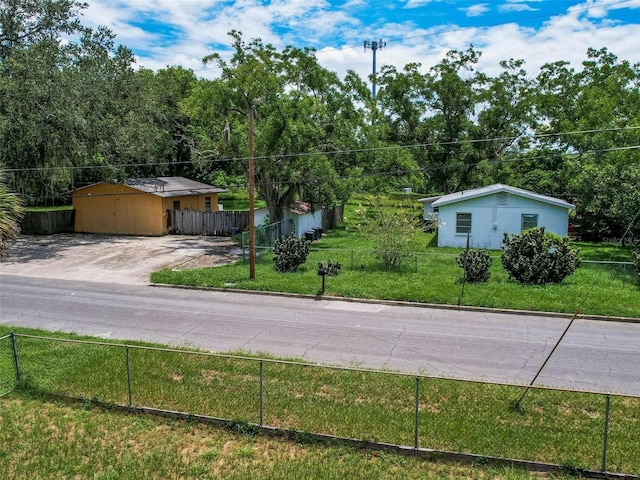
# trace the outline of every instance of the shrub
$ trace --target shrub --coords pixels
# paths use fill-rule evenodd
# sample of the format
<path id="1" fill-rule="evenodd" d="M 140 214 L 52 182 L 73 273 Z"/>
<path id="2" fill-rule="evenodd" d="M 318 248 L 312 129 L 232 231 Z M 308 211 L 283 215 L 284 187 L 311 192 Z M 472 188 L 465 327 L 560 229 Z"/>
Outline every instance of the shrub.
<path id="1" fill-rule="evenodd" d="M 274 243 L 274 261 L 276 271 L 283 273 L 286 272 L 296 272 L 299 266 L 305 263 L 310 250 L 310 242 L 302 238 L 299 238 L 292 234 L 290 237 L 282 237 Z"/>
<path id="2" fill-rule="evenodd" d="M 357 228 L 366 236 L 371 239 L 378 258 L 383 262 L 385 269 L 389 270 L 400 267 L 405 258 L 409 255 L 406 249 L 411 243 L 417 230 L 418 222 L 414 213 L 401 209 L 378 207 L 366 210 L 361 207 L 355 211 L 360 217 L 360 223 Z"/>
<path id="3" fill-rule="evenodd" d="M 501 261 L 510 278 L 514 279 L 521 283 L 531 285 L 553 283 L 559 283 L 565 278 L 573 273 L 580 264 L 577 251 L 569 247 L 568 238 L 560 239 L 557 235 L 545 234 L 544 228 L 535 228 L 510 237 L 505 233 L 503 241 Z"/>
<path id="4" fill-rule="evenodd" d="M 633 261 L 635 265 L 637 275 L 640 276 L 640 251 L 638 252 L 634 252 L 633 255 Z"/>
<path id="5" fill-rule="evenodd" d="M 487 250 L 471 250 L 462 252 L 456 257 L 456 261 L 459 267 L 465 269 L 466 281 L 473 283 L 487 282 L 489 279 L 491 274 L 490 269 L 492 262 L 490 254 Z"/>

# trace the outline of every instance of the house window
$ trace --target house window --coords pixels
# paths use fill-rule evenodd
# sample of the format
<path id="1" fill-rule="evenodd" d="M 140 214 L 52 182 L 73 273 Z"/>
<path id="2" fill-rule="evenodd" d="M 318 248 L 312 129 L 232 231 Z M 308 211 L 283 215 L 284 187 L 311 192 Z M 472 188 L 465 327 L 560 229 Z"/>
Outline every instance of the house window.
<path id="1" fill-rule="evenodd" d="M 498 205 L 507 205 L 507 194 L 503 192 L 502 193 L 498 193 L 497 200 Z"/>
<path id="2" fill-rule="evenodd" d="M 206 212 L 210 212 L 211 210 L 211 197 L 205 197 L 205 204 L 204 209 Z"/>
<path id="3" fill-rule="evenodd" d="M 175 200 L 174 202 L 173 200 L 173 210 L 180 210 L 180 202 L 179 200 Z"/>
<path id="4" fill-rule="evenodd" d="M 521 221 L 521 229 L 522 231 L 530 229 L 535 228 L 538 226 L 538 215 L 536 214 L 522 214 Z"/>
<path id="5" fill-rule="evenodd" d="M 471 213 L 456 213 L 456 234 L 467 234 L 471 232 Z"/>

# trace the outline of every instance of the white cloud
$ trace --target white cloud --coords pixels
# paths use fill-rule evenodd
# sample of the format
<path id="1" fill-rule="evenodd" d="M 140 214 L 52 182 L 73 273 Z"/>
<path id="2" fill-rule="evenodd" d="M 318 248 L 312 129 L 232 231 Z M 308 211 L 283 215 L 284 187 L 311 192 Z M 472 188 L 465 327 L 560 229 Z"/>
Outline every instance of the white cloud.
<path id="1" fill-rule="evenodd" d="M 569 60 L 577 69 L 586 57 L 586 49 L 607 47 L 611 52 L 632 63 L 640 62 L 640 26 L 638 22 L 625 25 L 607 21 L 607 15 L 614 10 L 624 8 L 640 8 L 640 0 L 611 5 L 611 0 L 579 0 L 564 13 L 554 16 L 537 29 L 508 24 L 491 27 L 461 28 L 453 24 L 429 28 L 418 27 L 411 16 L 405 22 L 391 16 L 389 21 L 383 17 L 367 22 L 357 15 L 363 11 L 363 0 L 347 0 L 348 8 L 337 9 L 324 0 L 230 0 L 224 1 L 202 0 L 90 0 L 90 6 L 84 16 L 91 25 L 105 24 L 117 34 L 117 40 L 140 53 L 139 64 L 152 69 L 162 68 L 168 65 L 180 65 L 195 70 L 200 76 L 211 78 L 220 74 L 214 66 L 202 67 L 201 58 L 215 50 L 223 55 L 230 55 L 229 29 L 243 31 L 247 40 L 258 37 L 280 49 L 286 45 L 319 45 L 318 59 L 321 64 L 343 76 L 349 68 L 354 70 L 365 80 L 371 72 L 372 52 L 362 49 L 362 41 L 381 38 L 387 41 L 386 47 L 377 52 L 378 66 L 393 64 L 400 70 L 408 63 L 420 62 L 425 70 L 437 63 L 450 49 L 465 50 L 472 44 L 483 53 L 478 67 L 490 75 L 500 72 L 499 61 L 519 57 L 526 61 L 526 68 L 533 77 L 543 64 L 559 60 Z M 514 9 L 533 9 L 538 0 L 510 0 L 501 5 Z M 155 33 L 141 29 L 144 19 L 151 19 L 160 24 L 168 24 L 167 30 Z M 439 0 L 406 0 L 405 8 L 417 8 Z M 479 3 L 466 10 L 467 15 L 482 13 L 491 3 Z M 167 32 L 175 30 L 175 38 L 167 40 Z"/>
<path id="2" fill-rule="evenodd" d="M 405 8 L 409 9 L 422 7 L 430 3 L 439 2 L 443 0 L 407 0 L 404 8 Z"/>
<path id="3" fill-rule="evenodd" d="M 522 12 L 527 11 L 532 12 L 539 11 L 527 4 L 523 3 L 506 3 L 508 4 L 501 5 L 498 9 L 502 12 Z"/>
<path id="4" fill-rule="evenodd" d="M 613 11 L 623 9 L 636 9 L 640 8 L 640 0 L 629 0 L 621 2 L 612 2 L 605 0 L 587 0 L 586 2 L 577 4 L 568 8 L 568 13 L 583 15 L 596 19 L 601 19 L 606 17 L 610 11 Z"/>
<path id="5" fill-rule="evenodd" d="M 489 3 L 482 3 L 480 4 L 476 4 L 466 8 L 459 8 L 459 10 L 465 12 L 467 17 L 474 17 L 481 16 L 490 11 Z"/>

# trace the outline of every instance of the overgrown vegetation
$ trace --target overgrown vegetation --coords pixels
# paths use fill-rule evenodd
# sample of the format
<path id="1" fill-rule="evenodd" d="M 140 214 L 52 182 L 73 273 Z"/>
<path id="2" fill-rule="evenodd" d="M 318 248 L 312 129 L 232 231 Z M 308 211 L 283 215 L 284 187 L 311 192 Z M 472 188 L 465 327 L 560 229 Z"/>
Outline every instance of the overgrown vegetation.
<path id="1" fill-rule="evenodd" d="M 414 212 L 401 209 L 383 208 L 378 200 L 369 208 L 360 206 L 355 212 L 358 217 L 358 228 L 362 235 L 370 238 L 372 242 L 377 255 L 387 270 L 397 269 L 408 256 L 408 246 L 412 243 L 417 231 L 417 219 Z"/>
<path id="2" fill-rule="evenodd" d="M 456 261 L 459 267 L 464 269 L 466 281 L 473 283 L 479 283 L 486 282 L 490 279 L 491 273 L 490 267 L 491 268 L 492 261 L 489 250 L 473 250 L 467 251 L 465 250 L 456 257 Z"/>
<path id="3" fill-rule="evenodd" d="M 580 261 L 578 257 L 578 252 L 569 246 L 569 239 L 546 233 L 544 228 L 536 228 L 512 235 L 504 234 L 501 258 L 502 264 L 510 277 L 525 285 L 545 285 L 549 283 L 560 283 L 568 276 L 573 274 L 580 265 Z"/>
<path id="4" fill-rule="evenodd" d="M 303 238 L 299 238 L 293 234 L 287 237 L 283 237 L 275 241 L 273 249 L 273 258 L 275 269 L 279 273 L 296 272 L 300 266 L 305 263 L 309 254 L 311 243 Z"/>

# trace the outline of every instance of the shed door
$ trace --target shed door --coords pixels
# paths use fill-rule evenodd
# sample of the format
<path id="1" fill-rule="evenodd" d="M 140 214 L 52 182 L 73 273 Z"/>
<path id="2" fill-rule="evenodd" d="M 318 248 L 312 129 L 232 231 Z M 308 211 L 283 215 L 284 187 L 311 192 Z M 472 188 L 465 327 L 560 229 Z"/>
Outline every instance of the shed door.
<path id="1" fill-rule="evenodd" d="M 122 196 L 117 196 L 115 200 L 115 234 L 136 234 L 135 225 L 135 208 L 134 195 L 124 195 Z"/>

